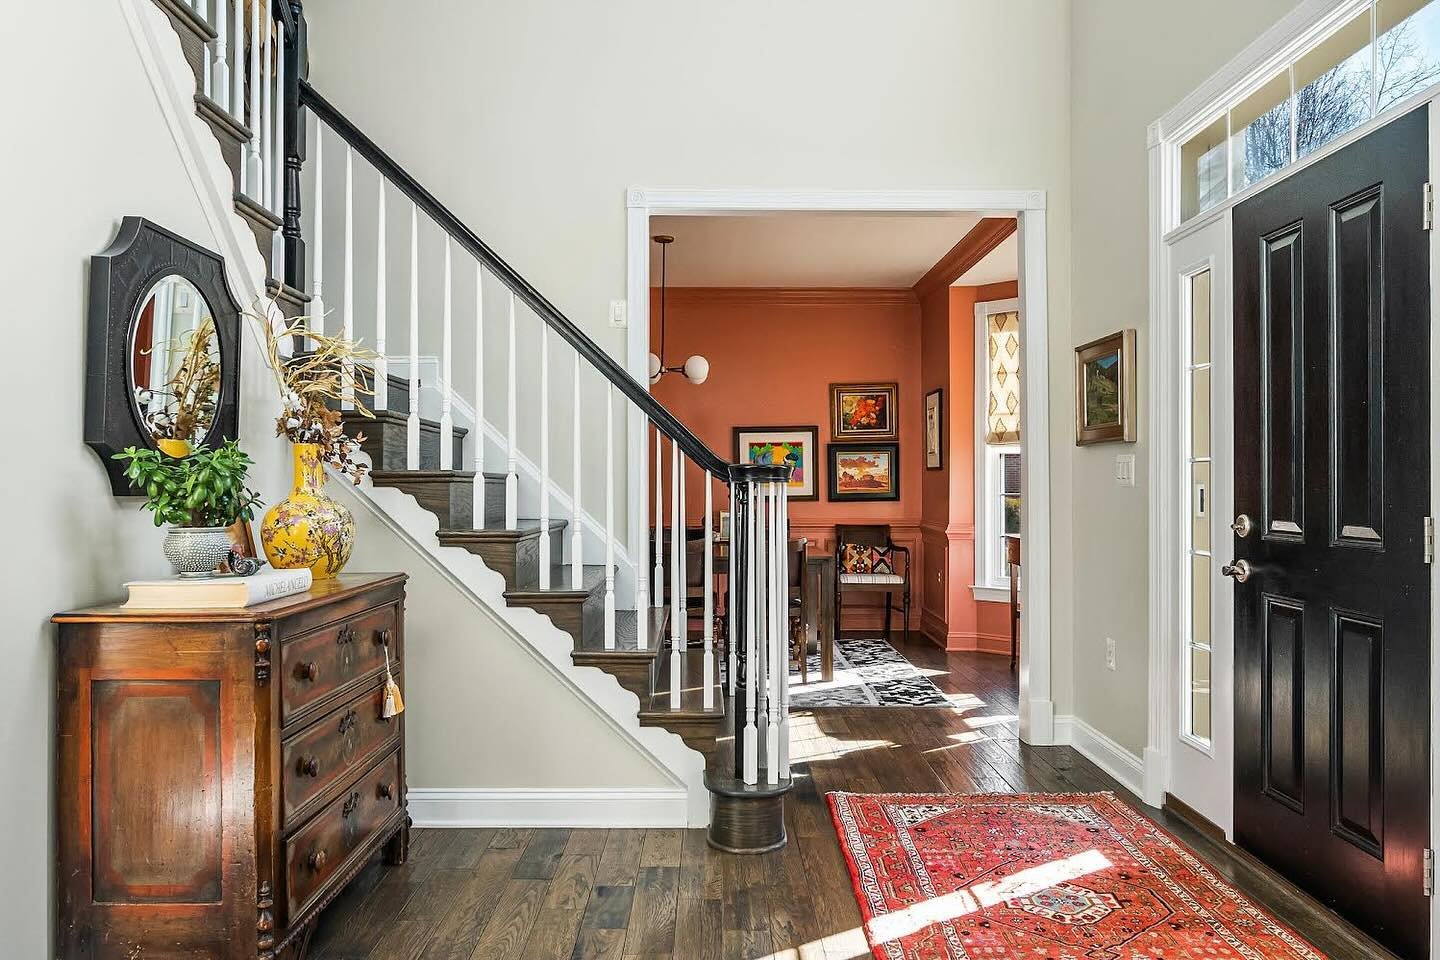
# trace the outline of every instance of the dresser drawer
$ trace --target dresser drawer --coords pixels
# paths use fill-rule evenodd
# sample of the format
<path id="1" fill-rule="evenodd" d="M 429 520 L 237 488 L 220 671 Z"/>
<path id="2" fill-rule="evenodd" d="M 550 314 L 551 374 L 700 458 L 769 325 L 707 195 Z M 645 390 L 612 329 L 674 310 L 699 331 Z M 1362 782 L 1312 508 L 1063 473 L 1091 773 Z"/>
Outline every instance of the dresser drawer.
<path id="1" fill-rule="evenodd" d="M 280 667 L 283 680 L 281 721 L 284 725 L 307 708 L 355 681 L 383 673 L 388 644 L 392 658 L 396 656 L 397 616 L 395 606 L 386 605 L 284 641 L 280 653 Z"/>
<path id="2" fill-rule="evenodd" d="M 314 903 L 351 854 L 369 841 L 399 807 L 402 787 L 398 752 L 390 755 L 361 777 L 284 844 L 288 919 L 292 922 Z"/>
<path id="3" fill-rule="evenodd" d="M 383 718 L 384 684 L 378 683 L 374 687 L 335 709 L 329 714 L 284 741 L 282 747 L 283 823 L 290 826 L 297 811 L 334 784 L 352 774 L 356 767 L 384 750 L 399 737 L 399 724 L 397 718 Z"/>

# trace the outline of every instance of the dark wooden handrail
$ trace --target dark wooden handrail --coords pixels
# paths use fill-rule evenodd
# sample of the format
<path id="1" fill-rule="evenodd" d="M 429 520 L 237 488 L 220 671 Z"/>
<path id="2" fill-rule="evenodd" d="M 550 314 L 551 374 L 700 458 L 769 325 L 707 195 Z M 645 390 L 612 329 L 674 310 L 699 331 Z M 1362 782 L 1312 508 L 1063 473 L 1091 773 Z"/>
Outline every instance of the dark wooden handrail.
<path id="1" fill-rule="evenodd" d="M 314 88 L 306 79 L 299 80 L 299 105 L 310 110 L 385 178 L 394 185 L 444 230 L 448 235 L 495 276 L 648 417 L 660 431 L 676 443 L 695 464 L 725 481 L 729 475 L 729 463 L 711 450 L 592 339 L 540 293 L 401 166 Z"/>

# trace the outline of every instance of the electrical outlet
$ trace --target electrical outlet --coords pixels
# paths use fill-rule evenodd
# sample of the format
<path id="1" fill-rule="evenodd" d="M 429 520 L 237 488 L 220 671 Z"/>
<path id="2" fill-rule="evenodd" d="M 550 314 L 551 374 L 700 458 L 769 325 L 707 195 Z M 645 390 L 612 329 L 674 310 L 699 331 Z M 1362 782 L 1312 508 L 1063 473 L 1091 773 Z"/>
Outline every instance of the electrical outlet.
<path id="1" fill-rule="evenodd" d="M 611 300 L 609 306 L 609 326 L 613 328 L 626 328 L 628 324 L 626 306 L 626 301 L 622 300 Z"/>
<path id="2" fill-rule="evenodd" d="M 1106 667 L 1112 671 L 1116 671 L 1116 643 L 1114 639 L 1106 637 L 1105 642 L 1105 659 Z"/>

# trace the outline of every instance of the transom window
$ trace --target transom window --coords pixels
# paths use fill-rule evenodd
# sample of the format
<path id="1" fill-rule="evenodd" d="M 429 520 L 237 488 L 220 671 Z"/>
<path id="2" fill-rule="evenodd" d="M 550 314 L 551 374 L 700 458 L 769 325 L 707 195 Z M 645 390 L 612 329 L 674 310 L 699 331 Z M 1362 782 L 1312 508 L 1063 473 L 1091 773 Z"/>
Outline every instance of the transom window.
<path id="1" fill-rule="evenodd" d="M 1401 104 L 1440 81 L 1440 0 L 1372 0 L 1276 73 L 1230 104 L 1180 148 L 1181 180 L 1180 219 L 1187 220 L 1276 173 L 1380 113 Z"/>

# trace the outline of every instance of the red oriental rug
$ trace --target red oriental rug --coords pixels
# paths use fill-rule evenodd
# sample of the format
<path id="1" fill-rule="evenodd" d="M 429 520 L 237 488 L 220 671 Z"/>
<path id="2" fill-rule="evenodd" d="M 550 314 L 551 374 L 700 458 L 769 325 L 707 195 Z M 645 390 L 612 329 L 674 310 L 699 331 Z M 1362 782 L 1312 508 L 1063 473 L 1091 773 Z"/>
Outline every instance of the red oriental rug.
<path id="1" fill-rule="evenodd" d="M 1200 960 L 1324 960 L 1323 955 L 1250 902 L 1161 829 L 1109 794 L 1018 795 L 862 794 L 829 793 L 829 800 L 874 956 L 880 960 Z"/>

